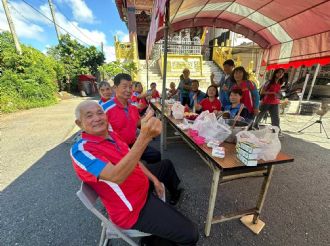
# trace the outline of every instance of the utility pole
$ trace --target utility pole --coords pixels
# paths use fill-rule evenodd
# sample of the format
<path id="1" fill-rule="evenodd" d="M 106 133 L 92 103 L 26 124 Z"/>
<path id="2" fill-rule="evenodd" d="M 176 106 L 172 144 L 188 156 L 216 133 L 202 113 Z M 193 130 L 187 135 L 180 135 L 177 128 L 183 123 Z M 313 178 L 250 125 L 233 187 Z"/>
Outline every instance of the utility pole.
<path id="1" fill-rule="evenodd" d="M 104 45 L 102 41 L 101 43 L 101 51 L 104 57 Z M 105 78 L 104 72 L 102 69 L 102 80 L 106 79 Z"/>
<path id="2" fill-rule="evenodd" d="M 21 47 L 17 37 L 13 21 L 12 20 L 8 6 L 7 0 L 2 0 L 2 2 L 6 16 L 9 26 L 13 39 L 15 44 L 16 50 L 19 55 L 23 54 L 22 53 Z"/>
<path id="3" fill-rule="evenodd" d="M 55 15 L 53 7 L 53 4 L 51 0 L 48 0 L 49 5 L 53 21 L 55 28 L 55 29 L 59 43 L 61 42 L 60 37 L 60 33 L 58 29 L 58 27 L 56 23 Z"/>

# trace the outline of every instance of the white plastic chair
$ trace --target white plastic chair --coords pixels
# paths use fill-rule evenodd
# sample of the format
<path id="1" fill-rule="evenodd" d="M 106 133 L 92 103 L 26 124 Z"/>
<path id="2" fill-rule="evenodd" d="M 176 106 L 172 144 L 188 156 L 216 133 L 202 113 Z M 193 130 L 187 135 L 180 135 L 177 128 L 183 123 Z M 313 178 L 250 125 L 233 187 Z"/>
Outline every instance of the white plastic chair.
<path id="1" fill-rule="evenodd" d="M 107 218 L 99 211 L 95 207 L 96 200 L 98 199 L 98 195 L 90 186 L 83 182 L 82 182 L 80 190 L 76 193 L 78 197 L 87 208 L 102 221 L 101 226 L 102 226 L 102 230 L 100 239 L 99 246 L 106 246 L 109 240 L 109 239 L 120 238 L 126 242 L 130 245 L 135 246 L 139 246 L 131 238 L 137 237 L 141 237 L 150 236 L 151 234 L 141 232 L 137 230 L 125 230 L 120 228 L 114 224 L 111 220 Z"/>

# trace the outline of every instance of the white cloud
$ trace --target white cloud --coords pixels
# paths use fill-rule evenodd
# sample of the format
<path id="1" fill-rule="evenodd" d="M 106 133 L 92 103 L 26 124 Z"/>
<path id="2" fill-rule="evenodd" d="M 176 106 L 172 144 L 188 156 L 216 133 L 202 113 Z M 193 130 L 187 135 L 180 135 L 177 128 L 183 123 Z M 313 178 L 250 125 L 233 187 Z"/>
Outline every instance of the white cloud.
<path id="1" fill-rule="evenodd" d="M 61 34 L 65 34 L 67 30 L 70 34 L 75 35 L 74 39 L 75 37 L 78 39 L 77 41 L 85 43 L 89 45 L 100 46 L 101 42 L 106 43 L 106 36 L 103 32 L 96 30 L 91 30 L 84 28 L 80 27 L 78 22 L 72 21 L 68 21 L 65 17 L 64 15 L 59 12 L 55 11 L 56 19 L 57 22 L 60 27 L 59 27 L 59 31 Z M 40 6 L 40 10 L 47 16 L 51 19 L 51 15 L 50 10 L 48 4 L 43 4 L 45 5 Z M 61 26 L 63 29 L 60 28 Z"/>
<path id="2" fill-rule="evenodd" d="M 115 35 L 117 35 L 120 42 L 129 42 L 129 34 L 126 33 L 121 30 L 117 30 L 114 34 Z"/>
<path id="3" fill-rule="evenodd" d="M 93 23 L 95 19 L 92 10 L 86 5 L 85 1 L 81 0 L 65 0 L 65 1 L 72 10 L 72 13 L 75 20 L 79 22 L 92 23 Z"/>
<path id="4" fill-rule="evenodd" d="M 106 58 L 106 62 L 116 61 L 114 60 L 116 60 L 115 51 L 115 47 L 113 46 L 104 46 L 104 53 Z"/>
<path id="5" fill-rule="evenodd" d="M 15 2 L 11 1 L 10 3 L 17 11 L 12 8 L 10 9 L 11 11 L 16 31 L 19 37 L 22 37 L 43 42 L 47 41 L 47 34 L 48 28 L 46 31 L 41 25 L 48 25 L 50 32 L 55 32 L 53 24 L 34 10 L 22 2 Z M 70 38 L 78 37 L 77 41 L 83 44 L 93 45 L 99 48 L 102 41 L 104 44 L 104 51 L 107 62 L 115 60 L 115 50 L 114 46 L 107 45 L 105 33 L 98 30 L 91 30 L 81 27 L 77 21 L 68 21 L 63 14 L 55 10 L 55 13 L 57 24 L 75 36 Z M 3 30 L 9 30 L 5 14 L 1 3 L 0 5 L 0 32 Z M 43 14 L 52 19 L 48 3 L 46 3 L 38 8 Z M 117 31 L 121 41 L 129 41 L 128 34 L 121 31 Z M 59 27 L 60 34 L 65 34 L 66 32 Z M 70 0 L 61 0 L 65 2 Z M 46 50 L 47 46 L 46 44 L 44 51 Z"/>
<path id="6" fill-rule="evenodd" d="M 44 33 L 44 29 L 39 25 L 32 23 L 32 19 L 37 22 L 43 21 L 38 18 L 36 12 L 30 8 L 31 9 L 25 8 L 24 4 L 21 3 L 11 2 L 11 6 L 9 6 L 12 17 L 16 32 L 19 37 L 28 38 L 36 40 L 41 41 L 45 40 Z M 4 30 L 9 31 L 9 27 L 3 8 L 1 4 L 0 13 L 0 29 Z"/>

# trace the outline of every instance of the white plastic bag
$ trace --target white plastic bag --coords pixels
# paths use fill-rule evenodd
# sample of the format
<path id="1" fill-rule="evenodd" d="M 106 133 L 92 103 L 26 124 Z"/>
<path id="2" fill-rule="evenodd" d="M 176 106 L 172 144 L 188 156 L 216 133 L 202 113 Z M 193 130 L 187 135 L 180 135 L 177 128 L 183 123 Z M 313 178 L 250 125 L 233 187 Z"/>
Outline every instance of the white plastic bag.
<path id="1" fill-rule="evenodd" d="M 258 155 L 258 159 L 263 159 L 261 160 L 267 161 L 276 159 L 277 156 L 281 149 L 281 143 L 278 136 L 279 132 L 279 128 L 275 126 L 269 126 L 261 130 L 249 131 L 242 131 L 238 133 L 237 132 L 236 138 L 237 136 L 237 142 L 246 142 L 251 143 L 262 149 L 262 150 Z"/>
<path id="2" fill-rule="evenodd" d="M 179 102 L 175 102 L 172 107 L 173 117 L 176 119 L 183 119 L 184 117 L 184 109 L 185 109 L 183 105 L 182 106 Z"/>
<path id="3" fill-rule="evenodd" d="M 216 117 L 214 113 L 209 113 L 209 111 L 204 111 L 197 117 L 194 123 L 191 128 L 198 131 L 199 136 L 201 136 L 205 138 L 207 142 L 212 140 L 216 140 L 222 143 L 231 133 L 230 129 L 225 125 L 217 122 L 217 121 Z"/>

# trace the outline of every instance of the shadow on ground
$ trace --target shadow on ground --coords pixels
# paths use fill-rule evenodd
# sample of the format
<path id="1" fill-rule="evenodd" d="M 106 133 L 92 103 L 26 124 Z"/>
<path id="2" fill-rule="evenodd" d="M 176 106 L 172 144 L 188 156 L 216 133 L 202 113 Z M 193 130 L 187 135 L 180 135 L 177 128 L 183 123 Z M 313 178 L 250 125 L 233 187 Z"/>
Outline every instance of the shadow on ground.
<path id="1" fill-rule="evenodd" d="M 291 164 L 285 164 L 275 168 L 274 174 L 261 218 L 267 225 L 258 237 L 252 233 L 237 220 L 213 225 L 209 239 L 203 236 L 205 218 L 208 204 L 211 176 L 211 172 L 194 151 L 182 142 L 169 145 L 165 156 L 173 161 L 181 178 L 185 192 L 178 209 L 198 224 L 201 236 L 199 245 L 329 245 L 330 240 L 328 231 L 330 218 L 329 211 L 329 180 L 330 168 L 328 164 L 330 155 L 328 150 L 313 144 L 286 135 L 283 139 L 283 150 L 295 157 L 295 162 Z M 100 233 L 100 225 L 98 221 L 80 202 L 74 193 L 79 189 L 80 182 L 75 176 L 68 153 L 70 145 L 63 143 L 48 152 L 29 169 L 12 183 L 1 193 L 0 206 L 1 229 L 0 231 L 1 245 L 97 245 Z M 236 181 L 220 185 L 215 213 L 217 214 L 254 206 L 262 179 L 254 178 Z M 117 241 L 115 245 L 123 245 Z M 158 146 L 159 142 L 152 143 Z"/>

